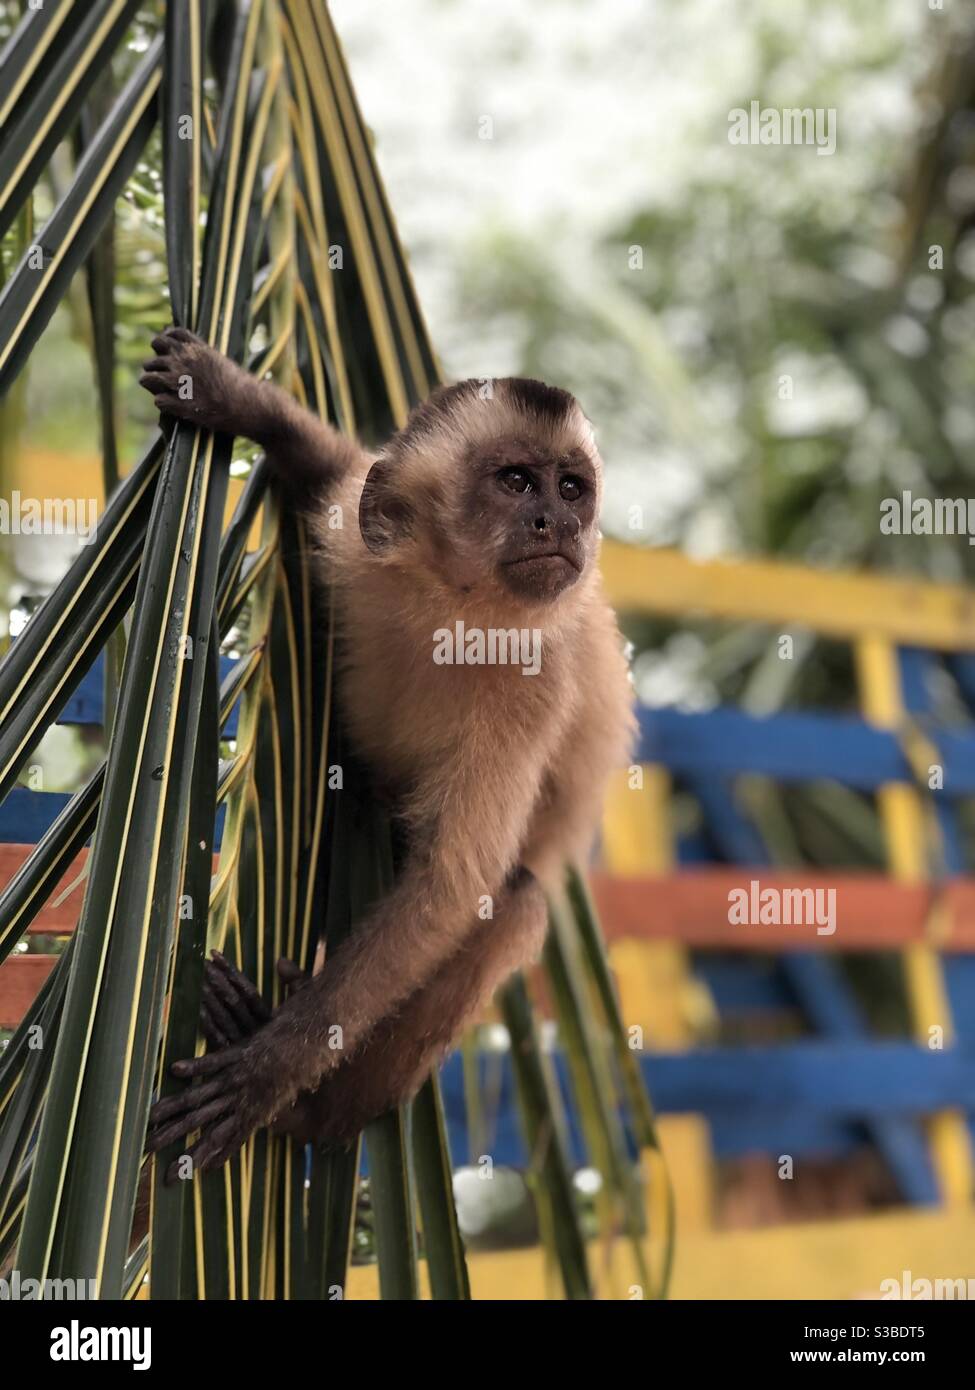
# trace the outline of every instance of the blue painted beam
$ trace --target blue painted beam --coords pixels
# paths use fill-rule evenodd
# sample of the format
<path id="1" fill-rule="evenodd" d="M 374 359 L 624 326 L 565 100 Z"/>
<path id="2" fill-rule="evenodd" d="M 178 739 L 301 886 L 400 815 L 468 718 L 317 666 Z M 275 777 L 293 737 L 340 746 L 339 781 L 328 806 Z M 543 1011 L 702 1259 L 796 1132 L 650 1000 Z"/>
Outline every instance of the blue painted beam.
<path id="1" fill-rule="evenodd" d="M 61 724 L 102 726 L 104 716 L 104 653 L 100 653 L 91 668 L 84 676 L 60 713 L 56 722 Z M 224 726 L 225 737 L 233 737 L 236 731 L 237 711 L 235 706 Z M 230 657 L 220 656 L 219 678 L 222 682 L 235 663 Z"/>
<path id="2" fill-rule="evenodd" d="M 693 973 L 707 988 L 720 1014 L 724 1017 L 756 1012 L 795 1010 L 796 1002 L 794 995 L 789 989 L 777 963 L 768 965 L 717 952 L 695 952 L 693 960 Z"/>
<path id="3" fill-rule="evenodd" d="M 970 1100 L 975 1093 L 975 1056 L 965 1052 L 933 1053 L 909 1043 L 838 1044 L 805 1042 L 783 1045 L 648 1055 L 641 1059 L 643 1075 L 659 1114 L 696 1113 L 708 1121 L 716 1154 L 723 1159 L 757 1153 L 798 1157 L 842 1157 L 868 1141 L 864 1121 L 881 1118 L 887 1123 L 908 1123 L 911 1117 Z M 482 1076 L 489 1066 L 495 1084 L 484 1093 L 492 1095 L 484 1150 L 496 1163 L 524 1166 L 529 1160 L 519 1128 L 508 1056 L 481 1057 Z M 470 1151 L 461 1056 L 453 1052 L 442 1069 L 441 1080 L 452 1158 L 456 1165 L 476 1162 L 480 1154 Z M 570 1159 L 577 1166 L 589 1161 L 574 1110 L 563 1057 L 553 1058 L 568 1115 Z"/>
<path id="4" fill-rule="evenodd" d="M 872 1117 L 922 1115 L 952 1108 L 971 1108 L 975 1101 L 975 1048 L 957 1047 L 938 1052 L 905 1041 L 835 1041 L 805 1040 L 794 1044 L 711 1049 L 648 1056 L 642 1066 L 657 1110 L 663 1114 L 682 1111 L 709 1115 L 742 1114 L 750 1109 L 812 1112 L 849 1120 L 862 1120 Z"/>
<path id="5" fill-rule="evenodd" d="M 835 1121 L 817 1114 L 752 1109 L 742 1115 L 714 1115 L 708 1120 L 712 1147 L 718 1159 L 734 1159 L 756 1154 L 767 1155 L 775 1160 L 788 1155 L 800 1163 L 804 1159 L 843 1159 L 869 1143 L 870 1137 L 866 1127 L 852 1122 Z"/>
<path id="6" fill-rule="evenodd" d="M 945 661 L 949 670 L 954 677 L 961 693 L 970 711 L 975 715 L 975 653 L 952 653 L 946 655 Z"/>
<path id="7" fill-rule="evenodd" d="M 36 844 L 51 826 L 71 799 L 72 794 L 65 792 L 43 792 L 15 786 L 0 804 L 0 843 Z"/>
<path id="8" fill-rule="evenodd" d="M 53 823 L 71 798 L 71 793 L 35 791 L 15 786 L 0 804 L 0 843 L 24 844 L 35 845 Z M 221 805 L 218 809 L 214 845 L 215 850 L 219 848 L 226 809 Z"/>
<path id="9" fill-rule="evenodd" d="M 901 648 L 898 654 L 904 704 L 922 730 L 940 748 L 943 741 L 942 727 L 936 724 L 932 713 L 940 668 L 939 660 L 932 653 L 914 648 Z M 961 1045 L 975 1046 L 975 957 L 968 954 L 946 956 L 943 961 L 946 992 L 954 1025 L 954 1032 Z M 934 881 L 943 881 L 945 877 L 965 873 L 967 865 L 962 829 L 956 806 L 941 790 L 931 793 L 940 841 L 934 848 L 929 866 Z M 975 691 L 975 665 L 969 655 L 956 658 L 955 673 L 964 697 L 970 701 Z M 967 1119 L 970 1141 L 975 1147 L 975 1113 L 969 1113 Z M 946 787 L 952 773 L 946 771 Z"/>
<path id="10" fill-rule="evenodd" d="M 761 719 L 727 707 L 704 713 L 644 708 L 639 711 L 640 736 L 639 757 L 643 761 L 661 764 L 676 774 L 732 777 L 744 773 L 764 774 L 788 783 L 830 778 L 857 790 L 870 791 L 889 781 L 913 782 L 911 770 L 894 733 L 872 728 L 857 718 L 814 714 L 781 714 Z M 945 792 L 951 796 L 975 795 L 975 734 L 938 731 L 937 746 L 947 771 Z"/>
<path id="11" fill-rule="evenodd" d="M 813 1029 L 833 1041 L 870 1043 L 870 1036 L 859 1002 L 837 962 L 815 952 L 788 952 L 779 958 L 779 970 Z M 868 1123 L 870 1134 L 906 1199 L 918 1204 L 932 1204 L 937 1200 L 938 1191 L 929 1149 L 921 1129 L 911 1118 L 899 1115 L 875 1118 Z M 760 865 L 772 862 L 762 838 L 736 802 L 726 779 L 693 775 L 686 779 L 701 803 L 709 831 L 723 856 L 732 861 Z"/>

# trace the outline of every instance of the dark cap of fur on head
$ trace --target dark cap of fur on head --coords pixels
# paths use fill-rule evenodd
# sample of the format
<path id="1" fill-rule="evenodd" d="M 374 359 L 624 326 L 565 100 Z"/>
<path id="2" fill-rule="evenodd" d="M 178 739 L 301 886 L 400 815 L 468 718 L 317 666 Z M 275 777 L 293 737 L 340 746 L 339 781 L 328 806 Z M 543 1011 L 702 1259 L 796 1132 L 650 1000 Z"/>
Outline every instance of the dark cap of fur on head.
<path id="1" fill-rule="evenodd" d="M 530 378 L 469 379 L 436 388 L 427 399 L 413 409 L 406 423 L 390 442 L 397 449 L 408 449 L 424 436 L 442 427 L 445 417 L 472 404 L 489 406 L 496 397 L 527 417 L 536 419 L 542 428 L 554 428 L 568 419 L 577 404 L 571 393 Z M 485 384 L 491 389 L 482 395 Z"/>
<path id="2" fill-rule="evenodd" d="M 502 378 L 497 384 L 505 389 L 511 402 L 526 413 L 534 415 L 544 423 L 554 426 L 562 422 L 577 405 L 571 393 L 560 388 L 551 386 L 532 378 Z"/>

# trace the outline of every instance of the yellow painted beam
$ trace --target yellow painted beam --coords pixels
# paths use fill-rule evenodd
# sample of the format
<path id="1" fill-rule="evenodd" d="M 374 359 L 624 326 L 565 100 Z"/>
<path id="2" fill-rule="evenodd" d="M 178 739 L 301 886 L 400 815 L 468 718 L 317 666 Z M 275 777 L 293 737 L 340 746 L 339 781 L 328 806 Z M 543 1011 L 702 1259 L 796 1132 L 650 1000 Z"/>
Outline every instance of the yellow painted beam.
<path id="1" fill-rule="evenodd" d="M 780 562 L 757 560 L 695 562 L 675 550 L 639 548 L 608 540 L 602 547 L 602 569 L 609 598 L 619 611 L 687 617 L 695 612 L 740 621 L 760 622 L 784 628 L 803 626 L 830 637 L 853 639 L 870 629 L 899 644 L 912 644 L 940 650 L 975 650 L 975 592 L 970 588 L 848 572 L 829 572 Z"/>
<path id="2" fill-rule="evenodd" d="M 680 1300 L 837 1300 L 880 1297 L 884 1279 L 902 1282 L 906 1270 L 912 1280 L 975 1280 L 975 1212 L 901 1210 L 856 1219 L 770 1227 L 756 1230 L 687 1234 L 678 1241 L 671 1297 Z M 546 1298 L 544 1256 L 539 1247 L 522 1250 L 468 1256 L 473 1298 L 481 1300 L 536 1301 Z M 617 1241 L 608 1258 L 616 1288 L 625 1299 L 639 1298 L 641 1292 L 626 1243 Z M 375 1265 L 352 1268 L 345 1291 L 349 1299 L 377 1299 L 378 1289 Z M 606 1250 L 595 1245 L 590 1248 L 590 1268 L 598 1272 L 607 1268 Z M 607 1277 L 598 1288 L 605 1298 L 610 1285 Z M 424 1268 L 420 1280 L 427 1297 Z M 651 1260 L 659 1255 L 650 1245 Z"/>
<path id="3" fill-rule="evenodd" d="M 83 499 L 95 498 L 99 515 L 104 507 L 104 494 L 101 457 L 93 454 L 60 452 L 26 449 L 15 461 L 11 486 L 18 488 L 25 497 L 37 495 Z M 228 523 L 239 500 L 245 484 L 244 478 L 234 476 L 229 479 L 228 492 L 224 513 L 224 526 Z M 248 549 L 256 549 L 260 539 L 260 521 L 257 517 L 248 538 Z"/>
<path id="4" fill-rule="evenodd" d="M 929 822 L 919 790 L 906 784 L 890 784 L 878 789 L 877 801 L 886 840 L 888 868 L 892 877 L 905 884 L 918 884 L 928 879 L 930 853 Z M 856 639 L 855 654 L 862 712 L 869 724 L 900 732 L 907 724 L 896 648 L 886 636 L 870 631 Z M 903 954 L 905 976 L 915 1038 L 924 1046 L 931 1046 L 933 1037 L 944 1047 L 952 1041 L 953 1024 L 941 959 L 930 945 L 911 946 Z M 935 1167 L 944 1200 L 955 1207 L 969 1204 L 973 1194 L 973 1168 L 971 1148 L 965 1117 L 958 1111 L 944 1111 L 927 1121 Z"/>
<path id="5" fill-rule="evenodd" d="M 644 1047 L 687 1049 L 697 1041 L 702 1010 L 707 1014 L 708 994 L 691 974 L 686 950 L 677 942 L 616 941 L 610 949 L 610 960 L 618 985 L 623 1019 L 627 1027 L 641 1027 Z M 609 787 L 603 821 L 603 858 L 610 871 L 620 875 L 665 874 L 673 868 L 675 858 L 670 813 L 670 779 L 664 768 L 643 765 L 618 772 Z M 707 1229 L 712 1222 L 714 1169 L 708 1125 L 701 1116 L 675 1115 L 657 1119 L 659 1140 L 673 1183 L 677 1228 L 679 1232 Z M 659 1174 L 648 1169 L 646 1177 L 652 1200 L 664 1196 Z M 662 1225 L 664 1217 L 658 1201 L 650 1219 Z"/>

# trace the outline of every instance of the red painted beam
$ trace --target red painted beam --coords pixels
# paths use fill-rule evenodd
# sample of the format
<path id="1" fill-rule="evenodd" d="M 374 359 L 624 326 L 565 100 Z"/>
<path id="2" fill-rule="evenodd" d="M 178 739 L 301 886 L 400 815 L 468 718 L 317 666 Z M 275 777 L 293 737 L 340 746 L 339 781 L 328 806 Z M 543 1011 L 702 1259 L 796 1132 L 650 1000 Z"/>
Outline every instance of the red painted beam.
<path id="1" fill-rule="evenodd" d="M 15 1028 L 32 1003 L 45 980 L 59 958 L 53 955 L 15 955 L 0 965 L 0 1028 L 7 1029 Z"/>
<path id="2" fill-rule="evenodd" d="M 34 934 L 67 935 L 74 931 L 81 911 L 87 880 L 82 878 L 58 906 L 53 905 L 78 877 L 86 861 L 88 850 L 84 847 L 77 855 L 50 894 L 48 900 L 39 911 L 27 931 Z M 32 845 L 0 843 L 0 892 L 4 889 L 34 849 Z M 213 854 L 214 873 L 217 869 L 219 854 Z"/>
<path id="3" fill-rule="evenodd" d="M 50 895 L 49 901 L 39 911 L 29 929 L 33 933 L 64 935 L 73 931 L 79 916 L 84 893 L 85 881 L 81 881 L 58 907 L 51 905 L 74 880 L 81 871 L 89 851 L 83 848 L 75 858 Z M 35 846 L 3 843 L 0 846 L 0 889 L 6 887 L 32 851 Z"/>
<path id="4" fill-rule="evenodd" d="M 940 891 L 940 911 L 934 919 L 931 913 L 938 895 L 929 885 L 909 886 L 875 874 L 785 872 L 724 866 L 684 870 L 667 876 L 622 878 L 599 872 L 593 876 L 593 891 L 606 939 L 676 940 L 689 947 L 766 951 L 793 949 L 863 950 L 899 949 L 922 941 L 948 952 L 975 951 L 975 878 L 950 879 Z M 835 933 L 821 935 L 815 922 L 799 924 L 750 922 L 746 925 L 729 921 L 729 894 L 736 890 L 749 893 L 753 879 L 761 890 L 809 889 L 835 892 Z M 0 1027 L 15 1027 L 53 966 L 55 956 L 15 956 L 0 966 Z M 46 905 L 35 919 L 30 931 L 65 935 L 75 928 L 84 889 L 82 882 L 57 909 Z M 0 886 L 7 882 L 27 856 L 32 846 L 0 845 Z M 51 896 L 56 898 L 78 873 L 87 852 L 82 850 Z"/>
<path id="5" fill-rule="evenodd" d="M 944 951 L 975 951 L 975 878 L 950 879 L 940 890 L 941 911 L 934 920 L 931 912 L 939 895 L 930 885 L 905 885 L 876 874 L 787 872 L 724 866 L 680 871 L 669 876 L 621 878 L 597 872 L 593 878 L 593 893 L 607 939 L 670 939 L 698 948 L 779 951 L 788 948 L 842 950 L 898 949 L 922 941 Z M 729 920 L 729 894 L 743 889 L 749 897 L 752 880 L 763 890 L 809 889 L 835 892 L 835 932 L 821 935 L 815 921 L 794 924 L 754 921 L 743 924 Z"/>

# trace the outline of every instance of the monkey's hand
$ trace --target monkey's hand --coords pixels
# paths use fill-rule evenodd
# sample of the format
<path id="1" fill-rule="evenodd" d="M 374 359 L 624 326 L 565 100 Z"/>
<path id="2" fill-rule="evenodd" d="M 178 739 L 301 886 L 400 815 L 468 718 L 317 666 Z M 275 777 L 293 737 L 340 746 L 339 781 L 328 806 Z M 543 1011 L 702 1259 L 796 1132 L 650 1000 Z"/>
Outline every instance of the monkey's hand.
<path id="1" fill-rule="evenodd" d="M 233 1156 L 254 1132 L 270 1123 L 279 1104 L 277 1068 L 271 1066 L 271 1060 L 252 1040 L 172 1065 L 173 1074 L 194 1083 L 181 1092 L 154 1105 L 146 1147 L 154 1153 L 192 1132 L 199 1131 L 196 1141 L 171 1163 L 164 1178 L 168 1184 L 182 1175 L 182 1162 L 191 1158 L 193 1175 L 221 1166 Z"/>
<path id="2" fill-rule="evenodd" d="M 254 1131 L 271 1122 L 280 1106 L 277 1069 L 255 1039 L 272 1013 L 253 983 L 218 952 L 206 963 L 200 1024 L 210 1050 L 205 1056 L 174 1063 L 173 1074 L 192 1083 L 186 1089 L 153 1105 L 146 1148 L 155 1153 L 195 1130 L 201 1131 L 195 1144 L 171 1163 L 164 1178 L 168 1184 L 180 1176 L 182 1158 L 191 1157 L 194 1173 L 218 1167 L 232 1157 Z M 278 974 L 290 989 L 299 989 L 308 977 L 292 962 L 282 959 L 278 964 Z M 287 1133 L 302 1117 L 295 1115 L 282 1129 Z"/>
<path id="3" fill-rule="evenodd" d="M 152 394 L 159 411 L 212 431 L 234 434 L 248 434 L 255 396 L 261 386 L 252 375 L 186 328 L 170 327 L 151 340 L 155 356 L 144 363 L 140 384 Z"/>
<path id="4" fill-rule="evenodd" d="M 153 396 L 165 419 L 172 416 L 214 432 L 249 438 L 264 448 L 272 472 L 294 503 L 304 506 L 326 494 L 356 466 L 368 467 L 368 460 L 359 445 L 298 404 L 294 397 L 269 380 L 254 376 L 184 327 L 170 327 L 151 341 L 156 356 L 145 362 L 140 382 Z"/>

